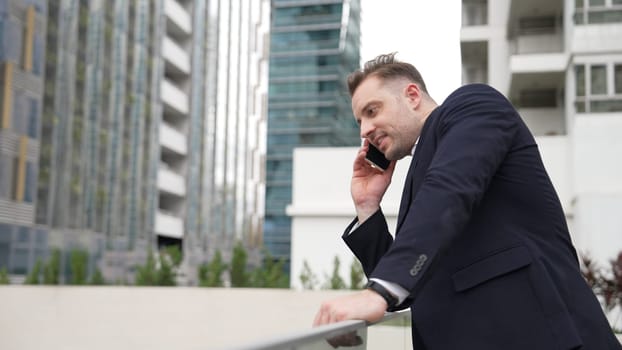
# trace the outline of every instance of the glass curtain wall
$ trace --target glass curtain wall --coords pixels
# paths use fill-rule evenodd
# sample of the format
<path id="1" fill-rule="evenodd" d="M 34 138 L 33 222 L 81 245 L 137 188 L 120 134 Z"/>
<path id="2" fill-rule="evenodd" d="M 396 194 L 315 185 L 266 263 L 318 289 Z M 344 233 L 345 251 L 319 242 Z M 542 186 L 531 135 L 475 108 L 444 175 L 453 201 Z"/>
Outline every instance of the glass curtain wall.
<path id="1" fill-rule="evenodd" d="M 273 19 L 271 33 L 270 74 L 268 118 L 268 134 L 266 178 L 266 214 L 264 228 L 264 243 L 272 255 L 290 261 L 291 221 L 285 212 L 286 206 L 291 203 L 292 189 L 292 150 L 297 147 L 353 146 L 360 144 L 358 129 L 351 112 L 350 101 L 345 81 L 348 74 L 360 66 L 360 5 L 358 0 L 322 1 L 311 1 L 299 2 L 272 0 Z"/>

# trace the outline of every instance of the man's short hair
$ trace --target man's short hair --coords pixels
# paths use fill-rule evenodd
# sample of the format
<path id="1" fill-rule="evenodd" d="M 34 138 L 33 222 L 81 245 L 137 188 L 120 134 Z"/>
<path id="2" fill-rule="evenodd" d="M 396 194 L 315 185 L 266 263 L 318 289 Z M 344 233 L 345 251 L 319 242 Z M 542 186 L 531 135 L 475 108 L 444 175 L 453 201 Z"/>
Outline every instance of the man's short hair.
<path id="1" fill-rule="evenodd" d="M 400 78 L 404 78 L 416 84 L 427 94 L 428 92 L 424 81 L 418 70 L 411 64 L 399 61 L 395 58 L 396 52 L 380 55 L 373 59 L 365 63 L 363 69 L 352 72 L 348 77 L 347 82 L 350 95 L 351 97 L 360 84 L 367 78 L 371 76 L 377 76 L 384 80 L 390 80 Z"/>

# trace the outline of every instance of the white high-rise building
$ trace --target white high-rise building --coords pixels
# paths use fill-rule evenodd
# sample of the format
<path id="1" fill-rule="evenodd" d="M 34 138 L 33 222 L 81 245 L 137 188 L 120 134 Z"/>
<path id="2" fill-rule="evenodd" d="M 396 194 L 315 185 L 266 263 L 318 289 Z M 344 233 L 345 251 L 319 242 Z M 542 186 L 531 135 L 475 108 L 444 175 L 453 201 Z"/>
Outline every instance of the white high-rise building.
<path id="1" fill-rule="evenodd" d="M 566 0 L 546 1 L 524 0 L 463 0 L 461 40 L 463 83 L 483 82 L 494 86 L 511 100 L 536 137 L 547 168 L 562 202 L 577 251 L 595 258 L 604 264 L 622 250 L 622 161 L 622 142 L 618 134 L 622 131 L 622 24 L 622 0 Z"/>

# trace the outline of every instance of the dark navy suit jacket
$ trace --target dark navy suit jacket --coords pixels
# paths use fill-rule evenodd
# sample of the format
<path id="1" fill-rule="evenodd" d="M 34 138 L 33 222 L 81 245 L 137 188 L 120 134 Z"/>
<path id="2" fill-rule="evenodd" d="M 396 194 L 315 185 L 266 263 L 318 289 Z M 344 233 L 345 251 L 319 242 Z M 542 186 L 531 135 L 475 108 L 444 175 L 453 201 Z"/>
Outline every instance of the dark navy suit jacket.
<path id="1" fill-rule="evenodd" d="M 562 207 L 544 167 L 534 138 L 514 108 L 504 96 L 487 85 L 473 84 L 459 88 L 431 113 L 425 123 L 405 181 L 395 238 L 390 235 L 385 218 L 380 210 L 350 233 L 356 220 L 346 229 L 343 239 L 361 262 L 367 276 L 397 283 L 409 291 L 409 298 L 396 309 L 412 306 L 414 349 L 531 349 L 621 349 L 594 295 L 581 276 L 577 256 L 569 235 Z"/>

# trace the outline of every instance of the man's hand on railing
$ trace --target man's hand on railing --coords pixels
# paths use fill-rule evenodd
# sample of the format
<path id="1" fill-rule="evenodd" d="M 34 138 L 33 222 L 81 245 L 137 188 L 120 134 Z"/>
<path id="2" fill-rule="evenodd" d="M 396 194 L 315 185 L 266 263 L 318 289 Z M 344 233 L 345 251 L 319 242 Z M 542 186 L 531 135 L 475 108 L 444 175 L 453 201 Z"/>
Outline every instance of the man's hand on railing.
<path id="1" fill-rule="evenodd" d="M 377 293 L 367 289 L 357 293 L 339 297 L 334 299 L 323 302 L 314 320 L 313 327 L 348 320 L 363 320 L 372 323 L 380 321 L 384 315 L 387 308 L 387 302 Z M 356 332 L 352 332 L 336 337 L 327 340 L 329 344 L 335 348 L 342 346 L 348 347 L 360 345 L 362 340 L 357 336 Z"/>
<path id="2" fill-rule="evenodd" d="M 363 320 L 371 323 L 380 321 L 384 315 L 387 308 L 387 302 L 377 293 L 367 289 L 357 293 L 339 297 L 334 299 L 323 302 L 314 320 L 313 325 L 315 327 L 322 325 L 348 320 Z M 353 346 L 356 341 L 355 334 L 346 334 L 346 335 L 331 339 L 329 342 L 333 347 L 342 346 Z"/>

